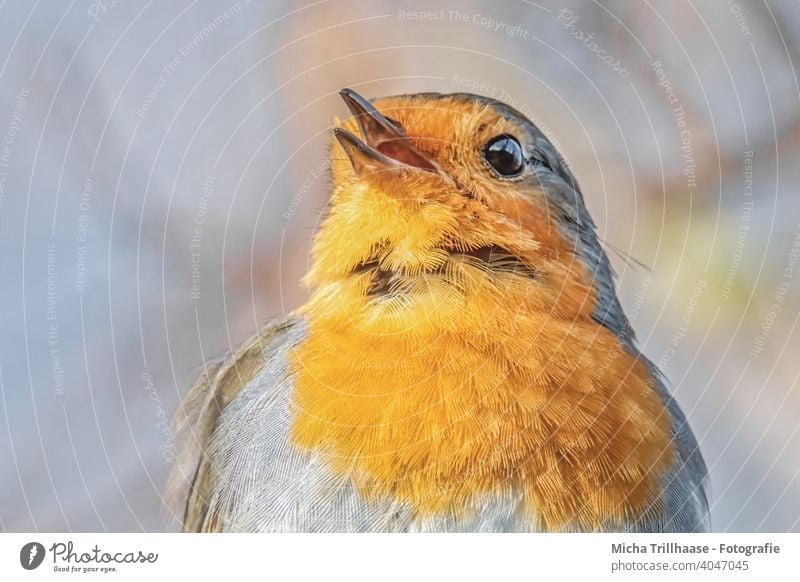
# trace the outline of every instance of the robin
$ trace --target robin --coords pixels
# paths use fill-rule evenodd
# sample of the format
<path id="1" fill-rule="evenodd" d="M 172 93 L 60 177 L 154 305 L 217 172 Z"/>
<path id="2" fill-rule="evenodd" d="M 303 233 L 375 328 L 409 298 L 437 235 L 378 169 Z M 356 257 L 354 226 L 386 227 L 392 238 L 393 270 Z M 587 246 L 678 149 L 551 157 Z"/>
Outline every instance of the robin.
<path id="1" fill-rule="evenodd" d="M 185 531 L 482 531 L 592 531 L 695 532 L 707 529 L 706 467 L 687 421 L 655 366 L 642 355 L 615 293 L 612 271 L 573 175 L 546 136 L 518 111 L 498 101 L 476 95 L 421 93 L 368 101 L 347 88 L 340 93 L 353 116 L 335 124 L 332 154 L 332 191 L 327 215 L 316 235 L 307 283 L 313 289 L 307 302 L 288 317 L 270 323 L 228 358 L 206 367 L 185 399 L 181 420 L 189 439 L 175 478 L 189 483 L 182 524 Z"/>

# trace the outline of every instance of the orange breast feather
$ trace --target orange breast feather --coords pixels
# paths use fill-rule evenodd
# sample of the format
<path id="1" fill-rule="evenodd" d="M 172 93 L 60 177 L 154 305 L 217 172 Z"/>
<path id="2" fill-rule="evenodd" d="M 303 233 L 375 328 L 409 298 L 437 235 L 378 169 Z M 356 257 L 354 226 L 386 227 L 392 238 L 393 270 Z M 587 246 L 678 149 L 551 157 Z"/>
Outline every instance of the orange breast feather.
<path id="1" fill-rule="evenodd" d="M 470 283 L 458 294 L 445 285 L 406 297 L 376 302 L 363 294 L 367 282 L 351 276 L 314 294 L 302 311 L 309 324 L 308 338 L 291 354 L 296 379 L 293 441 L 300 447 L 325 451 L 333 470 L 349 475 L 367 499 L 393 499 L 409 504 L 421 518 L 440 512 L 463 515 L 482 500 L 511 491 L 522 493 L 526 516 L 544 530 L 571 528 L 596 530 L 610 523 L 623 524 L 635 519 L 656 499 L 664 476 L 674 462 L 668 415 L 644 364 L 630 355 L 613 334 L 591 320 L 595 294 L 589 284 L 578 285 L 574 270 L 583 268 L 570 252 L 551 252 L 547 271 L 553 278 L 562 273 L 564 284 L 539 288 L 535 280 L 491 278 L 483 270 L 463 266 Z M 556 250 L 564 241 L 544 241 Z"/>

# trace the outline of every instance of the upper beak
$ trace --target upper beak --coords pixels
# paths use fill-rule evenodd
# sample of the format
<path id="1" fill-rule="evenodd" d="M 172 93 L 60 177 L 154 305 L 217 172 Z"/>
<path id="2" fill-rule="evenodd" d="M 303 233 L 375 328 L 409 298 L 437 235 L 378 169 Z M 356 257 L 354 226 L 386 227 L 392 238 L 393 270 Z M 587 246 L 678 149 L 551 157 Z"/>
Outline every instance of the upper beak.
<path id="1" fill-rule="evenodd" d="M 364 142 L 350 132 L 340 128 L 334 128 L 334 134 L 348 156 L 356 173 L 360 174 L 365 171 L 378 171 L 387 169 L 408 167 L 437 172 L 438 168 L 428 157 L 417 149 L 406 135 L 403 129 L 385 117 L 368 101 L 350 89 L 341 89 L 340 95 L 355 118 Z"/>

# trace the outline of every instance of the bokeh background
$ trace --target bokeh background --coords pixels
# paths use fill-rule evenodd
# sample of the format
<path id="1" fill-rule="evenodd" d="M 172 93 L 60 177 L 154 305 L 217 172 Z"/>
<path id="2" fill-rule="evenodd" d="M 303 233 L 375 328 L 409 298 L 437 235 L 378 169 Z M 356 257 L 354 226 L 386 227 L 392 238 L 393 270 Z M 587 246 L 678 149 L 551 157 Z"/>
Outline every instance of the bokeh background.
<path id="1" fill-rule="evenodd" d="M 331 0 L 304 2 L 75 0 L 62 2 L 0 1 L 0 295 L 0 529 L 8 531 L 159 531 L 176 526 L 162 507 L 163 486 L 176 450 L 167 421 L 202 363 L 240 343 L 264 320 L 300 305 L 308 293 L 298 282 L 306 270 L 309 244 L 327 197 L 326 158 L 331 118 L 347 113 L 336 92 L 346 85 L 369 97 L 417 91 L 471 91 L 501 98 L 529 115 L 556 143 L 576 173 L 619 275 L 620 294 L 646 354 L 664 369 L 697 434 L 711 472 L 713 526 L 716 531 L 800 531 L 800 389 L 800 191 L 800 6 L 796 1 L 556 2 L 358 2 Z"/>

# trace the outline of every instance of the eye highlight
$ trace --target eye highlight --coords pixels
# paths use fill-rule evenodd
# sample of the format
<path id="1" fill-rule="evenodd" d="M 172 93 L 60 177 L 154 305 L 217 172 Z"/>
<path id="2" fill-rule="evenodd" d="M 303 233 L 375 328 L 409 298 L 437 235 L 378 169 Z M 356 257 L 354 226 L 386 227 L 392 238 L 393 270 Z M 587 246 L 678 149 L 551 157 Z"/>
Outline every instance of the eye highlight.
<path id="1" fill-rule="evenodd" d="M 525 166 L 525 159 L 522 147 L 518 141 L 512 136 L 508 134 L 503 134 L 491 139 L 484 148 L 483 156 L 487 163 L 499 174 L 504 177 L 513 177 L 521 174 Z"/>

